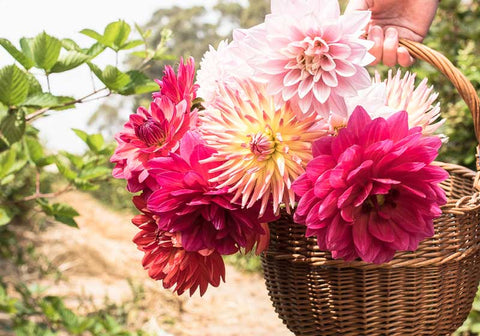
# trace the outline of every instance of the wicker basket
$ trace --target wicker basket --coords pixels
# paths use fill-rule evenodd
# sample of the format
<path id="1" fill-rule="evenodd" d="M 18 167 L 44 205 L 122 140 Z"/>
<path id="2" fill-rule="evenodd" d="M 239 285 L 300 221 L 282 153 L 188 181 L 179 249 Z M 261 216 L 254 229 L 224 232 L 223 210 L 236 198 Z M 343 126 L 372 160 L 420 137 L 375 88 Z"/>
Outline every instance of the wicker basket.
<path id="1" fill-rule="evenodd" d="M 416 335 L 449 335 L 461 325 L 470 311 L 480 278 L 480 196 L 476 187 L 478 179 L 473 171 L 456 165 L 437 163 L 450 173 L 450 178 L 442 184 L 450 201 L 442 208 L 443 215 L 435 221 L 435 236 L 422 242 L 416 252 L 398 252 L 392 261 L 379 265 L 371 264 L 360 261 L 348 262 L 332 259 L 329 252 L 321 251 L 316 244 L 316 237 L 305 238 L 305 227 L 294 224 L 291 216 L 284 213 L 279 221 L 270 224 L 271 242 L 268 251 L 262 255 L 264 274 L 269 294 L 278 315 L 295 335 L 327 336 L 354 335 L 396 335 L 401 336 Z M 473 114 L 476 133 L 479 129 L 479 101 L 474 89 L 465 77 L 442 55 L 420 44 L 402 41 L 414 56 L 435 66 L 450 79 L 465 100 Z"/>

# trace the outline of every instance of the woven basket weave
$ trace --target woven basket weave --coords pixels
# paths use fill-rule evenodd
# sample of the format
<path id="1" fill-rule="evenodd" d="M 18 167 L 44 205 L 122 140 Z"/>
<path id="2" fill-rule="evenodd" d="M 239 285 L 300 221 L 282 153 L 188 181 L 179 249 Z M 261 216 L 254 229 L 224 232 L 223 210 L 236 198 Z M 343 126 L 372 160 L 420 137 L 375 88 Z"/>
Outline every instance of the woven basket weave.
<path id="1" fill-rule="evenodd" d="M 361 261 L 347 262 L 332 259 L 330 253 L 319 250 L 315 237 L 305 238 L 305 227 L 293 223 L 292 217 L 285 213 L 278 221 L 270 224 L 271 242 L 268 251 L 261 256 L 267 288 L 276 311 L 287 326 L 295 335 L 316 336 L 365 335 L 428 336 L 449 335 L 461 325 L 470 311 L 480 278 L 480 195 L 477 188 L 478 180 L 476 173 L 466 168 L 452 164 L 436 163 L 448 171 L 451 177 L 442 184 L 449 200 L 442 209 L 443 215 L 435 221 L 435 236 L 422 242 L 416 252 L 398 252 L 392 261 L 379 265 L 366 263 Z M 422 59 L 433 65 L 450 79 L 468 105 L 472 113 L 477 137 L 480 123 L 479 101 L 474 89 L 465 77 L 442 55 L 420 44 L 407 41 L 401 41 L 416 58 Z"/>

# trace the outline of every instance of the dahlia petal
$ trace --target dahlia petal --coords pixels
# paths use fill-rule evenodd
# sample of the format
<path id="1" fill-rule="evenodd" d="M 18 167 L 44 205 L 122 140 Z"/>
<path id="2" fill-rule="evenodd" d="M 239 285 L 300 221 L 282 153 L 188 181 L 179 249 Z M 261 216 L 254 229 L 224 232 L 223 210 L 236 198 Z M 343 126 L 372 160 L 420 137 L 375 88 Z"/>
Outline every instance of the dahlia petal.
<path id="1" fill-rule="evenodd" d="M 382 241 L 386 242 L 391 243 L 395 240 L 396 236 L 393 227 L 394 223 L 390 221 L 385 220 L 377 216 L 372 216 L 368 224 L 368 229 L 370 234 L 371 234 L 376 238 Z"/>
<path id="2" fill-rule="evenodd" d="M 300 99 L 301 99 L 305 98 L 310 91 L 314 88 L 315 84 L 315 83 L 312 76 L 310 76 L 301 81 L 298 87 L 298 94 Z M 318 87 L 317 90 L 319 90 Z"/>
<path id="3" fill-rule="evenodd" d="M 331 92 L 331 90 L 330 86 L 326 85 L 322 82 L 319 82 L 315 84 L 310 88 L 312 90 L 315 97 L 322 104 L 326 102 Z"/>
<path id="4" fill-rule="evenodd" d="M 359 27 L 366 27 L 371 17 L 371 11 L 351 11 L 339 19 L 342 24 L 343 31 L 346 33 L 354 33 L 359 32 Z"/>
<path id="5" fill-rule="evenodd" d="M 330 224 L 327 229 L 327 233 L 325 239 L 326 245 L 329 250 L 341 250 L 349 246 L 351 237 L 351 226 L 342 221 L 340 216 L 337 214 L 332 220 Z"/>

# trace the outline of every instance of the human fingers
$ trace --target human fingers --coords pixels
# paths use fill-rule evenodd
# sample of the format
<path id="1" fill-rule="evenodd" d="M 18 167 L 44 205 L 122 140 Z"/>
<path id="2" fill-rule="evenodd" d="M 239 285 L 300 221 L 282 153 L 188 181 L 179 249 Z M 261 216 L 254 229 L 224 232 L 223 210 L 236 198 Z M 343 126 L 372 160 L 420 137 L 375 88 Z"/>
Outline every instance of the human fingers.
<path id="1" fill-rule="evenodd" d="M 374 42 L 374 46 L 369 50 L 370 55 L 371 54 L 375 57 L 375 61 L 372 62 L 371 65 L 375 65 L 379 63 L 382 59 L 383 48 L 384 40 L 384 34 L 382 28 L 379 26 L 372 26 L 370 30 L 368 35 L 368 39 Z"/>
<path id="2" fill-rule="evenodd" d="M 400 46 L 397 50 L 397 56 L 398 64 L 403 67 L 406 67 L 411 66 L 414 62 L 414 58 L 411 56 L 406 48 L 402 46 Z"/>
<path id="3" fill-rule="evenodd" d="M 397 30 L 391 27 L 386 30 L 384 39 L 383 46 L 382 60 L 385 65 L 391 67 L 395 66 L 397 63 L 397 51 L 399 47 L 398 34 Z"/>

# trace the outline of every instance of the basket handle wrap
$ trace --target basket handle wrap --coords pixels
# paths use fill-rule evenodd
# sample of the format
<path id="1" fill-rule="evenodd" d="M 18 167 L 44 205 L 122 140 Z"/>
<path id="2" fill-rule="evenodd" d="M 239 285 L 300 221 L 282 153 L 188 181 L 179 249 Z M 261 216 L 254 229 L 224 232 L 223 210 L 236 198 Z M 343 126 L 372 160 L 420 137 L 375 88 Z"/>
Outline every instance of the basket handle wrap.
<path id="1" fill-rule="evenodd" d="M 480 144 L 480 100 L 472 84 L 444 55 L 420 43 L 407 40 L 401 38 L 400 44 L 406 47 L 415 58 L 425 61 L 433 66 L 446 76 L 450 80 L 466 103 L 471 112 L 473 120 L 476 139 L 478 144 Z M 476 160 L 477 172 L 480 172 L 480 160 L 479 156 L 480 152 L 480 145 L 477 146 L 477 151 Z M 476 184 L 477 189 L 480 189 L 480 185 L 479 181 L 480 173 L 477 173 Z"/>

